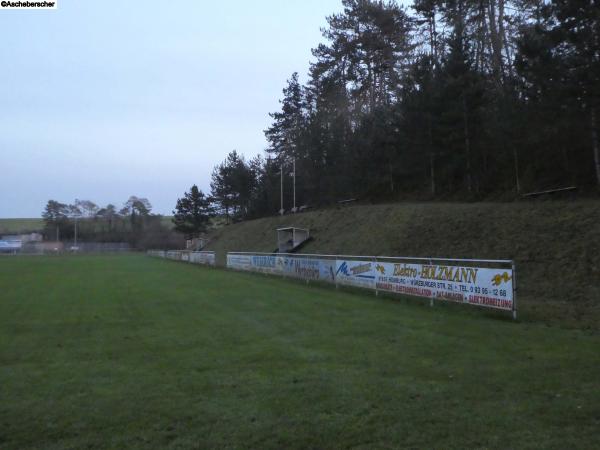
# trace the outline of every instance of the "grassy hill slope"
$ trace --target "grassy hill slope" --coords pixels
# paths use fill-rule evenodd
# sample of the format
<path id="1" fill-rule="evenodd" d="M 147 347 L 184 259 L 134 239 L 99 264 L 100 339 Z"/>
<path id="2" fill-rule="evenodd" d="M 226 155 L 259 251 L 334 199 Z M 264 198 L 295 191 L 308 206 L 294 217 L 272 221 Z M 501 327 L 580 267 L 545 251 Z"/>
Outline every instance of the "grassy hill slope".
<path id="1" fill-rule="evenodd" d="M 5 234 L 14 234 L 35 232 L 39 232 L 43 231 L 45 224 L 43 218 L 0 218 L 0 235 Z M 164 226 L 170 229 L 173 227 L 172 216 L 162 216 L 161 222 Z"/>
<path id="2" fill-rule="evenodd" d="M 465 203 L 407 203 L 383 205 L 363 205 L 315 211 L 291 216 L 265 218 L 226 226 L 211 233 L 212 240 L 207 249 L 216 251 L 218 264 L 224 264 L 226 251 L 272 251 L 276 246 L 276 227 L 293 226 L 309 228 L 314 239 L 302 249 L 302 253 L 326 253 L 403 256 L 508 259 L 516 259 L 519 287 L 519 306 L 522 317 L 528 320 L 542 320 L 573 326 L 600 329 L 600 200 L 571 202 Z"/>
<path id="3" fill-rule="evenodd" d="M 4 234 L 19 233 L 26 233 L 40 231 L 44 229 L 44 223 L 43 219 L 39 218 L 0 218 L 0 235 Z"/>

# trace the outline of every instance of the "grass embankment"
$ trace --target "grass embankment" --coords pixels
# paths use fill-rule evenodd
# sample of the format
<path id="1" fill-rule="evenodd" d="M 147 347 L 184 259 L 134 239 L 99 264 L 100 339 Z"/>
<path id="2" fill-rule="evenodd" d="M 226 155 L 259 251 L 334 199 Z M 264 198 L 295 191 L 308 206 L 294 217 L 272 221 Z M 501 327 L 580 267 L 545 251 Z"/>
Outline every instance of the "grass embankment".
<path id="1" fill-rule="evenodd" d="M 516 259 L 519 288 L 519 309 L 524 320 L 542 321 L 574 327 L 600 329 L 600 201 L 589 200 L 573 202 L 465 203 L 407 203 L 384 205 L 367 205 L 316 211 L 290 216 L 265 218 L 223 227 L 212 234 L 213 240 L 207 249 L 217 251 L 217 262 L 224 264 L 226 251 L 273 251 L 276 246 L 276 228 L 283 226 L 294 226 L 309 228 L 314 239 L 300 251 L 308 253 L 469 258 Z"/>
<path id="2" fill-rule="evenodd" d="M 43 218 L 0 218 L 0 235 L 5 234 L 15 234 L 37 232 L 43 232 L 45 225 Z M 161 221 L 162 225 L 170 229 L 173 228 L 172 216 L 162 216 Z"/>
<path id="3" fill-rule="evenodd" d="M 39 218 L 0 218 L 0 235 L 5 234 L 13 234 L 23 233 L 40 232 L 44 227 L 44 223 L 43 219 Z"/>
<path id="4" fill-rule="evenodd" d="M 113 448 L 501 448 L 591 448 L 597 445 L 597 432 L 600 425 L 600 336 L 580 330 L 571 330 L 493 319 L 472 309 L 436 308 L 302 284 L 258 275 L 236 273 L 132 255 L 128 256 L 0 257 L 0 447 L 4 449 Z"/>

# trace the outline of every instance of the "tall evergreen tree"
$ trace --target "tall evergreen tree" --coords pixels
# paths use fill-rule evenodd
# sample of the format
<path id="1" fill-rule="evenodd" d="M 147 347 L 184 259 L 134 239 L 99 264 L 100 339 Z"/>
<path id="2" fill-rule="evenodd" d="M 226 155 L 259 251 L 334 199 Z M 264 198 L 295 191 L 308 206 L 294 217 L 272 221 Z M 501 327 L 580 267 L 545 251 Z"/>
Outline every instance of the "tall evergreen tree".
<path id="1" fill-rule="evenodd" d="M 213 192 L 226 212 L 242 218 L 279 210 L 280 167 L 283 163 L 284 198 L 291 196 L 290 162 L 296 162 L 296 196 L 305 203 L 318 204 L 354 197 L 372 201 L 412 196 L 481 198 L 490 195 L 518 195 L 525 191 L 548 189 L 573 184 L 586 188 L 600 185 L 599 101 L 600 55 L 600 9 L 597 1 L 539 0 L 414 0 L 410 11 L 390 0 L 342 0 L 343 11 L 328 17 L 322 41 L 314 50 L 305 87 L 294 72 L 283 90 L 280 111 L 271 114 L 272 124 L 265 130 L 268 158 L 247 163 L 237 154 L 214 169 Z"/>
<path id="2" fill-rule="evenodd" d="M 189 239 L 195 238 L 199 237 L 201 233 L 205 232 L 209 223 L 210 219 L 213 215 L 213 210 L 211 204 L 211 199 L 206 197 L 202 191 L 194 184 L 189 192 L 185 192 L 183 197 L 177 200 L 176 207 L 173 213 L 173 222 L 177 231 L 183 234 Z"/>
<path id="3" fill-rule="evenodd" d="M 289 80 L 287 85 L 283 90 L 283 98 L 280 102 L 282 111 L 269 114 L 273 120 L 273 124 L 265 131 L 265 135 L 269 144 L 267 151 L 275 155 L 281 162 L 293 159 L 301 155 L 298 154 L 301 134 L 304 124 L 304 104 L 302 89 L 298 80 L 298 74 L 296 71 Z"/>
<path id="4" fill-rule="evenodd" d="M 41 213 L 45 223 L 45 233 L 48 238 L 55 238 L 57 241 L 60 240 L 61 227 L 64 231 L 65 226 L 68 225 L 68 214 L 69 210 L 68 205 L 54 200 L 49 200 L 46 205 L 44 211 Z"/>
<path id="5" fill-rule="evenodd" d="M 211 194 L 216 205 L 227 218 L 246 218 L 250 210 L 250 205 L 254 186 L 256 182 L 256 179 L 251 166 L 246 161 L 244 157 L 239 155 L 234 149 L 222 163 L 213 169 L 211 184 Z"/>

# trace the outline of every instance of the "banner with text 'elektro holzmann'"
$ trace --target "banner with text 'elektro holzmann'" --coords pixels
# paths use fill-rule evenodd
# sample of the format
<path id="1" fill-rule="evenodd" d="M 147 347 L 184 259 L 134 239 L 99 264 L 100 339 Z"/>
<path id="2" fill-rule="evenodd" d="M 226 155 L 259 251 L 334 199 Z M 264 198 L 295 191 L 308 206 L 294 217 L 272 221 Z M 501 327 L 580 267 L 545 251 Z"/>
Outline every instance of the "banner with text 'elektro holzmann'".
<path id="1" fill-rule="evenodd" d="M 511 269 L 497 269 L 462 266 L 419 264 L 378 262 L 373 263 L 376 276 L 376 289 L 404 294 L 495 308 L 509 311 L 513 309 L 513 273 Z"/>

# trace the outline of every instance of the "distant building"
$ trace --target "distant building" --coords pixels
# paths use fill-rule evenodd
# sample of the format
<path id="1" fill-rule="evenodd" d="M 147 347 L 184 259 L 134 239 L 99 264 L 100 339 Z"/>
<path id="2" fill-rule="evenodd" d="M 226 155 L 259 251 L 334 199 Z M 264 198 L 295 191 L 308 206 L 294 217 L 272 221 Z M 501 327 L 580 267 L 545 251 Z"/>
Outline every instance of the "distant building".
<path id="1" fill-rule="evenodd" d="M 32 233 L 26 234 L 22 234 L 21 236 L 21 240 L 23 244 L 30 242 L 39 242 L 43 241 L 43 235 L 39 233 L 34 232 Z"/>
<path id="2" fill-rule="evenodd" d="M 42 234 L 33 232 L 35 233 L 22 234 L 16 235 L 4 235 L 0 237 L 0 240 L 7 241 L 21 241 L 22 243 L 33 242 L 42 242 L 43 238 Z"/>
<path id="3" fill-rule="evenodd" d="M 43 241 L 43 236 L 39 233 L 28 233 L 30 234 L 14 235 L 4 235 L 0 237 L 0 253 L 16 253 L 20 252 L 23 248 L 23 246 L 30 246 Z"/>

